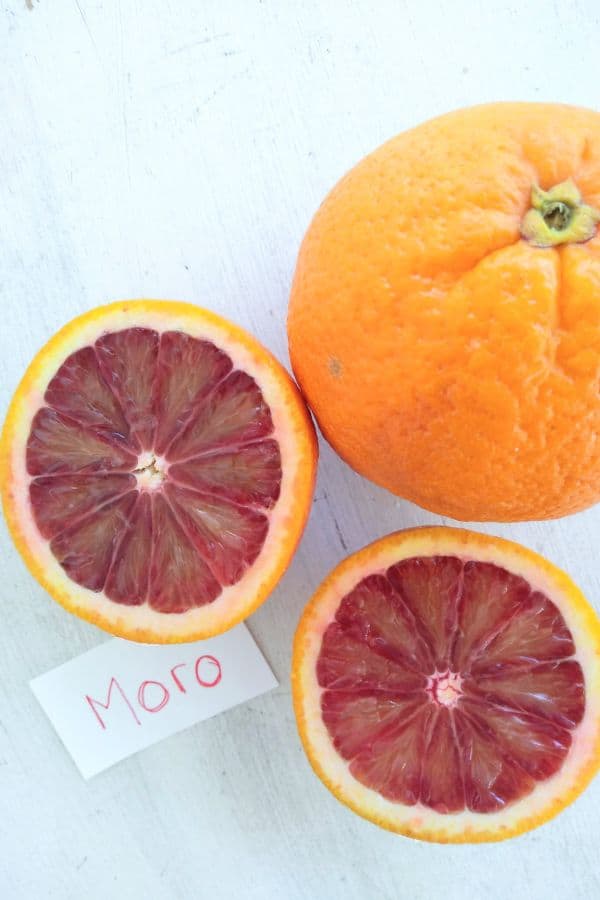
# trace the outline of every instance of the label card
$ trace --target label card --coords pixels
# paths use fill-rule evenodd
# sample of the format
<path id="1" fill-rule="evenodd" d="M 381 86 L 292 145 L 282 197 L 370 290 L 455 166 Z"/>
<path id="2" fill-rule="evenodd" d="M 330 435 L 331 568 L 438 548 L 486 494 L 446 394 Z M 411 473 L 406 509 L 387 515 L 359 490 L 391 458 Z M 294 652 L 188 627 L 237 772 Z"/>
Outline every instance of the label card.
<path id="1" fill-rule="evenodd" d="M 32 689 L 84 778 L 89 778 L 122 759 L 173 734 L 276 687 L 277 681 L 246 627 L 242 624 L 220 636 L 195 643 L 168 645 L 149 645 L 114 639 L 30 681 Z"/>

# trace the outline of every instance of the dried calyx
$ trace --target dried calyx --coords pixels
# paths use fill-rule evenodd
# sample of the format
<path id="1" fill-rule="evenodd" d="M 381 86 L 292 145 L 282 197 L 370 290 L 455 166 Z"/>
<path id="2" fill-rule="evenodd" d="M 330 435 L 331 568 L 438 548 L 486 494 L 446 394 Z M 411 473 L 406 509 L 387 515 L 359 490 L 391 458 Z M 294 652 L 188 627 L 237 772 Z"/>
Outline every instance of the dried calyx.
<path id="1" fill-rule="evenodd" d="M 545 191 L 535 184 L 531 188 L 531 207 L 523 218 L 520 231 L 523 238 L 536 247 L 553 247 L 561 244 L 580 243 L 590 240 L 596 233 L 597 224 L 600 220 L 600 210 L 583 203 L 581 193 L 571 178 Z"/>

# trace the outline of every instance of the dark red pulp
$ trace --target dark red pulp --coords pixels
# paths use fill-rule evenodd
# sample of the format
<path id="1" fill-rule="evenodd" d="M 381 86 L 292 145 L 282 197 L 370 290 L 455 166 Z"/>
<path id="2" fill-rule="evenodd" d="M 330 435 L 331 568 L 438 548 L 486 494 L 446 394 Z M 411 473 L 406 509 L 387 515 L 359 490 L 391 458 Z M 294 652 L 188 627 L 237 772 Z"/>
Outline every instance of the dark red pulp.
<path id="1" fill-rule="evenodd" d="M 497 811 L 532 792 L 537 782 L 550 778 L 560 769 L 572 743 L 572 732 L 583 717 L 585 702 L 584 677 L 569 630 L 556 604 L 521 578 L 496 565 L 446 556 L 405 559 L 387 570 L 364 578 L 343 600 L 324 635 L 317 665 L 318 683 L 323 689 L 321 704 L 324 722 L 335 746 L 357 780 L 392 801 L 410 805 L 420 803 L 442 813 L 456 813 L 466 809 L 483 814 Z"/>
<path id="2" fill-rule="evenodd" d="M 182 612 L 214 601 L 225 587 L 238 581 L 260 553 L 268 530 L 268 511 L 279 498 L 282 472 L 279 445 L 273 436 L 272 415 L 254 378 L 234 367 L 228 355 L 210 342 L 178 332 L 159 333 L 143 327 L 104 334 L 93 344 L 70 355 L 46 388 L 45 404 L 34 416 L 27 444 L 27 470 L 31 476 L 30 497 L 36 525 L 67 574 L 77 583 L 124 605 L 148 604 L 160 612 Z"/>

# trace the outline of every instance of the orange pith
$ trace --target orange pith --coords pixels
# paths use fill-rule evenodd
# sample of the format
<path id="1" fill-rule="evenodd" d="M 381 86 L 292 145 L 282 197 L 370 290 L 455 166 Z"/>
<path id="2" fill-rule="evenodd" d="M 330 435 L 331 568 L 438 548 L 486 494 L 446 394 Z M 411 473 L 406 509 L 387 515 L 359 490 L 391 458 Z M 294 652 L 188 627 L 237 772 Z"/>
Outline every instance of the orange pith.
<path id="1" fill-rule="evenodd" d="M 317 452 L 314 430 L 302 400 L 285 370 L 253 337 L 226 320 L 191 304 L 152 300 L 118 302 L 89 311 L 60 330 L 36 356 L 15 393 L 2 434 L 0 454 L 3 505 L 11 534 L 30 571 L 55 599 L 72 612 L 117 635 L 134 640 L 164 643 L 200 639 L 223 631 L 247 617 L 267 597 L 287 567 L 306 522 L 313 490 Z"/>
<path id="2" fill-rule="evenodd" d="M 462 530 L 441 527 L 415 529 L 390 535 L 346 559 L 324 581 L 303 613 L 295 638 L 292 671 L 292 689 L 299 733 L 313 769 L 335 796 L 360 815 L 389 830 L 424 840 L 443 842 L 495 841 L 518 835 L 552 818 L 579 795 L 600 767 L 600 620 L 572 581 L 548 561 L 515 543 Z M 453 566 L 461 575 L 454 588 L 448 571 Z M 447 587 L 441 591 L 440 573 L 445 573 Z"/>
<path id="3" fill-rule="evenodd" d="M 337 184 L 316 213 L 301 246 L 290 301 L 288 327 L 292 368 L 324 434 L 337 452 L 357 471 L 399 495 L 437 513 L 459 519 L 509 521 L 558 517 L 584 508 L 600 499 L 600 396 L 598 392 L 600 362 L 600 113 L 553 104 L 499 103 L 450 113 L 397 136 L 364 159 Z M 573 216 L 573 234 L 564 242 L 549 246 L 531 203 L 560 189 L 581 198 L 585 228 Z"/>

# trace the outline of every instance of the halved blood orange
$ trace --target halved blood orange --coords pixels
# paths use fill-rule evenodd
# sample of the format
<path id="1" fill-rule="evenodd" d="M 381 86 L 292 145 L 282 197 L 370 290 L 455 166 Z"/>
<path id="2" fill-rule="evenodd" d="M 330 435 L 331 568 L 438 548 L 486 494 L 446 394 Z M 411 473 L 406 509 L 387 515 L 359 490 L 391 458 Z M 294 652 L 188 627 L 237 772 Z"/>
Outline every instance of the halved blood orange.
<path id="1" fill-rule="evenodd" d="M 378 541 L 347 559 L 325 580 L 305 610 L 295 637 L 292 683 L 299 732 L 313 768 L 333 793 L 356 812 L 389 830 L 425 840 L 444 842 L 494 841 L 520 834 L 554 816 L 583 790 L 600 765 L 600 621 L 577 587 L 564 573 L 538 555 L 515 543 L 458 529 L 435 527 L 402 531 Z"/>
<path id="2" fill-rule="evenodd" d="M 253 337 L 220 317 L 190 304 L 147 300 L 116 303 L 93 310 L 67 325 L 37 354 L 12 400 L 2 436 L 0 463 L 4 509 L 13 538 L 32 573 L 56 600 L 73 612 L 112 633 L 144 642 L 172 642 L 198 639 L 222 632 L 247 616 L 267 597 L 289 563 L 306 521 L 312 497 L 317 453 L 314 429 L 300 395 L 285 370 Z"/>

